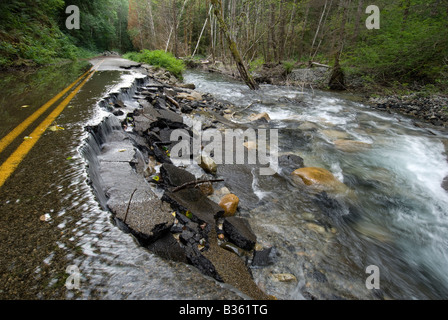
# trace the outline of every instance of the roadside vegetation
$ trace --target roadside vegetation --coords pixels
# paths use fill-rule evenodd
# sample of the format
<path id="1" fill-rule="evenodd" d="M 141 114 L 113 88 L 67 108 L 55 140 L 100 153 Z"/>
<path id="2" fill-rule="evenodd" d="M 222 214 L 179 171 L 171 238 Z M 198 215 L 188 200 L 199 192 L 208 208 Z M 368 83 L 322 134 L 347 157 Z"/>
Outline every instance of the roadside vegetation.
<path id="1" fill-rule="evenodd" d="M 152 51 L 148 50 L 143 50 L 139 52 L 132 52 L 126 53 L 123 57 L 130 60 L 151 65 L 156 67 L 160 67 L 165 69 L 173 74 L 177 79 L 182 79 L 182 73 L 186 67 L 183 61 L 175 57 L 172 53 L 166 52 L 162 50 L 156 50 Z"/>
<path id="2" fill-rule="evenodd" d="M 34 67 L 42 65 L 55 64 L 68 60 L 77 60 L 92 57 L 105 50 L 124 52 L 133 48 L 126 30 L 127 28 L 128 0 L 101 0 L 97 1 L 77 0 L 11 0 L 0 2 L 0 69 Z M 80 30 L 68 30 L 65 25 L 68 16 L 65 12 L 66 7 L 73 4 L 78 6 L 82 12 Z"/>

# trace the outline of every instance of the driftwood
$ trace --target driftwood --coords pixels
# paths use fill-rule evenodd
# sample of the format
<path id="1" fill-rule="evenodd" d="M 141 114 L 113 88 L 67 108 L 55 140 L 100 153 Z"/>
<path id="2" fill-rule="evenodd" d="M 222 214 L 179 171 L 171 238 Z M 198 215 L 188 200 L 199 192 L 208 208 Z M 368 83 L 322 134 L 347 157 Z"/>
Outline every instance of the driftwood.
<path id="1" fill-rule="evenodd" d="M 223 179 L 214 179 L 210 180 L 197 180 L 186 183 L 183 184 L 177 187 L 172 189 L 171 192 L 176 192 L 185 188 L 189 186 L 193 185 L 197 186 L 198 184 L 209 183 L 218 182 L 222 182 L 225 180 Z"/>
<path id="2" fill-rule="evenodd" d="M 331 66 L 324 64 L 312 61 L 307 62 L 309 63 L 302 62 L 298 62 L 293 66 L 295 67 L 299 67 L 307 65 L 308 68 L 310 68 L 314 66 L 329 68 L 331 68 Z"/>
<path id="3" fill-rule="evenodd" d="M 180 107 L 179 103 L 174 99 L 168 95 L 166 95 L 167 100 L 171 102 L 173 104 L 179 109 Z"/>
<path id="4" fill-rule="evenodd" d="M 324 64 L 323 64 L 316 62 L 310 62 L 310 65 L 312 65 L 320 67 L 331 68 L 331 66 Z"/>

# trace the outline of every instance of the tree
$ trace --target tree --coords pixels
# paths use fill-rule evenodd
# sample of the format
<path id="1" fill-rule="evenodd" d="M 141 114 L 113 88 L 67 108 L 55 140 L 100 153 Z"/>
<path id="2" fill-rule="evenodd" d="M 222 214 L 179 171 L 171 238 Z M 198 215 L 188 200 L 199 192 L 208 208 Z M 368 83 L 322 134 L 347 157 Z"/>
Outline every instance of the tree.
<path id="1" fill-rule="evenodd" d="M 249 73 L 242 59 L 236 43 L 232 37 L 230 33 L 229 28 L 224 20 L 222 13 L 222 4 L 221 0 L 210 0 L 214 8 L 214 13 L 216 17 L 222 31 L 227 41 L 229 49 L 231 53 L 236 64 L 240 74 L 245 83 L 248 85 L 250 89 L 254 90 L 258 90 L 260 87 L 253 79 Z"/>

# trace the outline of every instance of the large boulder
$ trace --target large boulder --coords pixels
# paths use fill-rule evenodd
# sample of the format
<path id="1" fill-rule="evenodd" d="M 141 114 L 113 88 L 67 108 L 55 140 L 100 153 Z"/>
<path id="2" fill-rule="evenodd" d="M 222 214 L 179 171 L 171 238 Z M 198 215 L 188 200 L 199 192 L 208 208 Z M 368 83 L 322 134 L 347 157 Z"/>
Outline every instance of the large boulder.
<path id="1" fill-rule="evenodd" d="M 319 190 L 332 191 L 345 191 L 348 189 L 346 185 L 339 181 L 332 173 L 325 169 L 316 167 L 306 167 L 295 170 L 291 175 L 298 177 L 302 180 L 305 185 L 314 187 Z"/>

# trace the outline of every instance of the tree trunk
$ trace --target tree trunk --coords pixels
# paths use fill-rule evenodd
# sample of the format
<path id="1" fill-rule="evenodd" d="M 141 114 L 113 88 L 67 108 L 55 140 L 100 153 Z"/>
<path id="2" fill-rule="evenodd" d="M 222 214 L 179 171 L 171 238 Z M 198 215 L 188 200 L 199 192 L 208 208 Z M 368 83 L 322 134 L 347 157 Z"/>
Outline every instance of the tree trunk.
<path id="1" fill-rule="evenodd" d="M 173 16 L 173 20 L 168 39 L 166 44 L 165 51 L 166 53 L 168 50 L 171 39 L 173 31 L 175 35 L 175 41 L 174 48 L 176 58 L 177 56 L 177 34 L 181 18 L 185 8 L 185 6 L 188 0 L 185 0 L 178 18 L 177 14 L 176 1 L 177 0 L 173 0 L 172 6 Z"/>
<path id="2" fill-rule="evenodd" d="M 356 42 L 359 36 L 360 26 L 361 18 L 363 11 L 363 0 L 359 0 L 359 1 L 356 18 L 355 21 L 355 28 L 353 38 L 354 41 Z"/>
<path id="3" fill-rule="evenodd" d="M 277 59 L 277 53 L 276 36 L 275 19 L 275 15 L 276 7 L 274 2 L 273 1 L 270 5 L 269 16 L 269 23 L 270 25 L 268 37 L 268 61 L 276 61 Z"/>
<path id="4" fill-rule="evenodd" d="M 328 1 L 326 0 L 324 6 L 317 28 L 313 41 L 311 47 L 311 51 L 310 56 L 312 55 L 313 47 L 314 49 L 315 42 L 319 33 L 320 29 L 323 19 L 324 16 L 326 11 Z"/>
<path id="5" fill-rule="evenodd" d="M 299 44 L 298 53 L 298 60 L 300 61 L 302 57 L 304 49 L 304 41 L 305 35 L 308 19 L 311 2 L 311 0 L 307 1 L 305 16 L 303 27 Z"/>
<path id="6" fill-rule="evenodd" d="M 348 8 L 351 0 L 341 0 L 340 4 L 342 8 L 342 18 L 339 33 L 339 44 L 338 49 L 335 55 L 335 62 L 332 73 L 330 79 L 329 86 L 331 90 L 345 90 L 344 75 L 343 71 L 340 65 L 340 58 L 344 46 L 345 34 L 345 29 L 347 18 Z"/>
<path id="7" fill-rule="evenodd" d="M 338 51 L 335 56 L 335 63 L 332 72 L 331 77 L 330 75 L 329 88 L 332 90 L 345 90 L 345 79 L 344 74 L 339 62 L 340 53 Z"/>
<path id="8" fill-rule="evenodd" d="M 194 57 L 196 53 L 200 43 L 202 36 L 207 24 L 209 17 L 210 12 L 211 14 L 212 6 L 210 6 L 210 9 L 205 21 L 205 22 L 202 28 L 201 32 L 199 36 L 198 41 L 196 45 L 195 49 L 192 55 L 192 57 Z"/>
<path id="9" fill-rule="evenodd" d="M 154 38 L 156 36 L 155 29 L 153 14 L 152 7 L 152 0 L 148 0 L 147 5 L 148 3 L 148 13 L 150 21 L 150 26 L 151 34 Z"/>
<path id="10" fill-rule="evenodd" d="M 240 74 L 245 83 L 249 86 L 249 88 L 253 90 L 257 90 L 261 87 L 256 83 L 248 72 L 239 52 L 236 42 L 233 40 L 226 23 L 223 18 L 222 13 L 222 5 L 221 0 L 210 0 L 214 8 L 214 13 L 217 19 L 221 29 L 226 39 L 231 53 Z"/>

